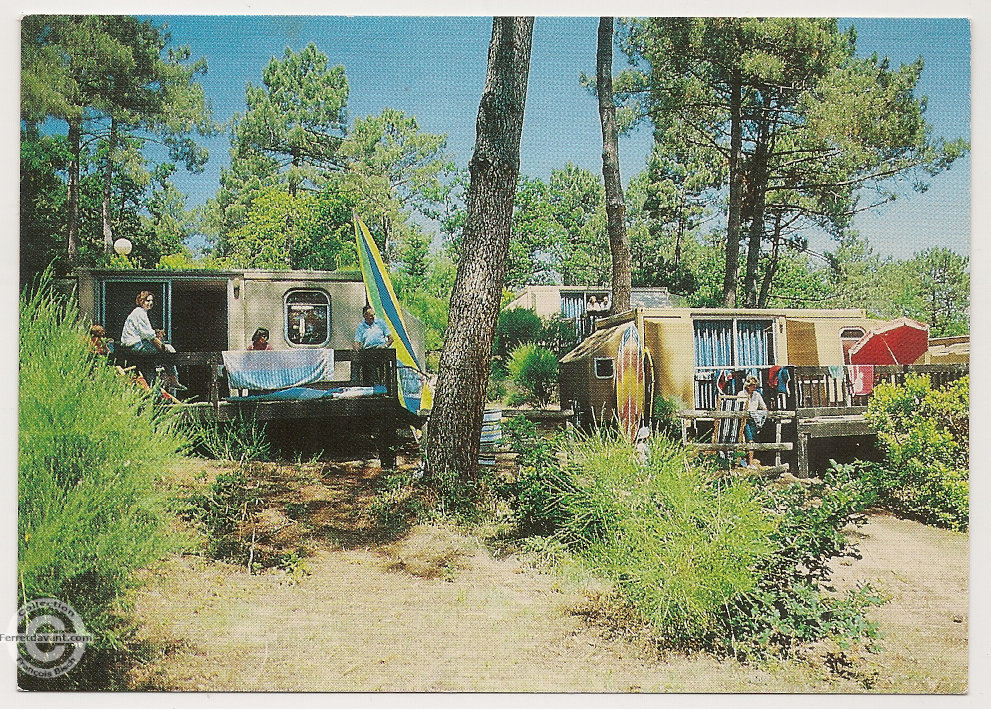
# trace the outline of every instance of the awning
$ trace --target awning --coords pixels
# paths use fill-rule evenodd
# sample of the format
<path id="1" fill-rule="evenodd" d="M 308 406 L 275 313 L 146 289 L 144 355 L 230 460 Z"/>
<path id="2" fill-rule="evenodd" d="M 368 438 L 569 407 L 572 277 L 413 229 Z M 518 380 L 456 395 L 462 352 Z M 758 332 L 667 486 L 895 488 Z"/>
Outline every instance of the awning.
<path id="1" fill-rule="evenodd" d="M 903 317 L 883 324 L 869 331 L 849 349 L 850 364 L 897 365 L 913 364 L 928 350 L 928 335 L 929 329 L 927 325 L 906 317 Z"/>

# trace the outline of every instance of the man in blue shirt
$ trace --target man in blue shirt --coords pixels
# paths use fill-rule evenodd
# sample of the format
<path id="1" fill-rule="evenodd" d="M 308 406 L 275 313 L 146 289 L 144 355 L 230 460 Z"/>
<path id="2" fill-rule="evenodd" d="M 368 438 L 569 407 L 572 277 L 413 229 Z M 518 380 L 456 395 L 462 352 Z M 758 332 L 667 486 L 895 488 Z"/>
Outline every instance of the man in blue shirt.
<path id="1" fill-rule="evenodd" d="M 362 309 L 363 321 L 357 326 L 353 346 L 355 350 L 388 348 L 393 343 L 393 337 L 388 326 L 384 321 L 375 317 L 374 310 L 369 304 Z M 360 356 L 355 362 L 355 379 L 363 385 L 368 386 L 384 382 L 385 373 L 374 365 L 364 361 Z"/>
<path id="2" fill-rule="evenodd" d="M 382 320 L 375 317 L 374 309 L 370 305 L 366 305 L 362 310 L 363 320 L 357 327 L 353 345 L 354 350 L 363 349 L 384 348 L 392 345 L 393 337 L 387 324 Z"/>

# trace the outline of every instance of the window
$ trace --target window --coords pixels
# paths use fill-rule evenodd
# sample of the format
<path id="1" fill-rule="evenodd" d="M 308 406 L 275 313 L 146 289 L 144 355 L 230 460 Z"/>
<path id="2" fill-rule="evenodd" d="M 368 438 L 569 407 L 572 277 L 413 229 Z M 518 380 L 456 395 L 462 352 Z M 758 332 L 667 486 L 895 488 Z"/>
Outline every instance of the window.
<path id="1" fill-rule="evenodd" d="M 329 341 L 330 329 L 330 297 L 322 290 L 292 290 L 285 295 L 285 335 L 287 342 L 294 346 L 323 346 Z"/>
<path id="2" fill-rule="evenodd" d="M 612 379 L 614 376 L 614 358 L 594 358 L 594 369 L 595 377 L 599 379 Z"/>
<path id="3" fill-rule="evenodd" d="M 865 330 L 860 327 L 846 327 L 841 330 L 840 335 L 840 340 L 842 348 L 843 362 L 846 364 L 850 364 L 849 351 L 865 334 Z"/>
<path id="4" fill-rule="evenodd" d="M 695 357 L 696 367 L 709 369 L 730 368 L 752 368 L 765 367 L 774 363 L 774 320 L 764 320 L 725 319 L 727 320 L 698 320 L 694 321 Z"/>

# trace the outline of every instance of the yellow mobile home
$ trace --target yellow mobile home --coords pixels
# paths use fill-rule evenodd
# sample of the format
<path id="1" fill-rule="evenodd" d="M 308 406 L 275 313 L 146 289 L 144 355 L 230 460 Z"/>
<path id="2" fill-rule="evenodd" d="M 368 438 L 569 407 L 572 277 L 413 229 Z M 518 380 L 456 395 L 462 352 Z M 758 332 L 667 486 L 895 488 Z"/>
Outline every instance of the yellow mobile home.
<path id="1" fill-rule="evenodd" d="M 681 408 L 713 408 L 722 384 L 720 377 L 732 379 L 731 391 L 736 391 L 741 379 L 752 372 L 765 380 L 773 368 L 785 366 L 826 366 L 846 364 L 847 350 L 879 321 L 859 309 L 729 309 L 678 307 L 634 310 L 600 321 L 594 333 L 560 361 L 561 407 L 571 407 L 580 421 L 611 419 L 615 410 L 615 358 L 622 331 L 632 322 L 636 324 L 644 344 L 647 387 L 647 412 L 655 396 L 662 396 L 676 400 Z"/>

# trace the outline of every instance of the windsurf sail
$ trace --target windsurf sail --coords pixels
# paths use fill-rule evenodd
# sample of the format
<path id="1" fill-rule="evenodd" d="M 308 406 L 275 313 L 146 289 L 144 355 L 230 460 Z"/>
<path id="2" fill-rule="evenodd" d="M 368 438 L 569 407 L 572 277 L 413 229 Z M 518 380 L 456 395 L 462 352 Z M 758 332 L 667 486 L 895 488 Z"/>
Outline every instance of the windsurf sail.
<path id="1" fill-rule="evenodd" d="M 400 401 L 405 408 L 417 415 L 421 409 L 429 409 L 432 405 L 432 393 L 426 382 L 426 373 L 417 358 L 403 318 L 402 311 L 380 252 L 363 221 L 354 213 L 354 222 L 360 265 L 368 301 L 375 311 L 376 315 L 384 320 L 392 332 L 398 367 Z"/>

